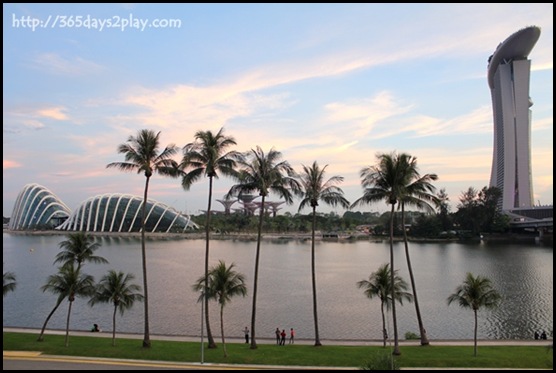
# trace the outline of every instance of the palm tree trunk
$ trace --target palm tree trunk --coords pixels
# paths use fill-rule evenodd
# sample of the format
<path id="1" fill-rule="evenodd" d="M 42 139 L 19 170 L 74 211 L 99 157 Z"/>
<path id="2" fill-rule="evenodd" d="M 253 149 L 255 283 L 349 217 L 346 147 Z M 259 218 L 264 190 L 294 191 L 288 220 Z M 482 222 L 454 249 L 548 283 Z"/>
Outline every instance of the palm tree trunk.
<path id="1" fill-rule="evenodd" d="M 220 313 L 220 320 L 221 334 L 222 346 L 223 344 L 224 357 L 226 358 L 228 357 L 225 343 L 224 328 L 223 314 L 224 306 L 225 305 L 221 304 Z"/>
<path id="2" fill-rule="evenodd" d="M 387 333 L 385 316 L 384 309 L 384 302 L 385 301 L 381 300 L 381 314 L 382 318 L 383 336 L 383 347 L 386 348 L 387 338 Z"/>
<path id="3" fill-rule="evenodd" d="M 145 240 L 146 210 L 149 182 L 149 178 L 147 175 L 145 184 L 144 195 L 142 210 L 141 235 L 141 242 L 142 264 L 143 277 L 144 297 L 144 337 L 142 346 L 145 348 L 150 348 L 151 346 L 149 328 L 148 300 L 148 296 L 146 254 Z"/>
<path id="4" fill-rule="evenodd" d="M 56 304 L 55 306 L 49 314 L 46 319 L 42 327 L 39 337 L 38 337 L 37 341 L 41 342 L 45 339 L 44 338 L 43 336 L 47 325 L 50 319 L 54 313 L 63 301 L 64 297 L 62 297 L 58 299 Z"/>
<path id="5" fill-rule="evenodd" d="M 413 273 L 412 268 L 409 251 L 407 234 L 405 227 L 405 218 L 404 203 L 402 202 L 401 208 L 402 216 L 402 227 L 404 240 L 405 252 L 408 268 L 412 288 L 415 307 L 418 323 L 420 333 L 421 345 L 429 345 L 429 341 L 426 334 L 426 331 L 423 325 L 417 294 L 416 286 Z"/>
<path id="6" fill-rule="evenodd" d="M 474 310 L 474 322 L 475 320 L 474 327 L 474 355 L 476 358 L 477 354 L 477 335 L 478 323 L 477 310 Z"/>
<path id="7" fill-rule="evenodd" d="M 258 228 L 257 241 L 254 277 L 253 295 L 252 306 L 251 329 L 252 334 L 250 348 L 253 349 L 257 349 L 255 328 L 256 314 L 256 305 L 257 295 L 258 281 L 259 261 L 260 255 L 261 235 L 264 216 L 264 209 L 265 197 L 263 194 L 262 197 L 260 212 Z"/>
<path id="8" fill-rule="evenodd" d="M 398 332 L 397 328 L 396 305 L 395 298 L 396 300 L 395 291 L 395 278 L 394 255 L 393 245 L 394 233 L 394 208 L 395 204 L 393 203 L 391 208 L 390 225 L 390 258 L 391 280 L 391 288 L 392 308 L 394 339 L 394 348 L 393 355 L 401 355 L 399 347 Z"/>
<path id="9" fill-rule="evenodd" d="M 205 259 L 205 294 L 207 294 L 208 286 L 208 277 L 209 255 L 210 229 L 211 208 L 212 190 L 213 177 L 211 175 L 209 178 L 209 192 L 207 212 L 205 231 L 206 242 Z M 209 301 L 208 297 L 204 297 L 205 318 L 206 330 L 207 328 L 208 349 L 217 347 L 212 334 L 210 326 L 209 313 Z"/>
<path id="10" fill-rule="evenodd" d="M 320 341 L 318 325 L 317 300 L 316 276 L 315 261 L 315 240 L 316 218 L 316 208 L 317 207 L 313 206 L 312 227 L 312 235 L 311 258 L 312 284 L 313 298 L 313 310 L 315 333 L 315 342 L 314 346 L 320 346 L 322 345 Z"/>
<path id="11" fill-rule="evenodd" d="M 69 301 L 69 305 L 67 318 L 66 325 L 65 343 L 65 347 L 68 347 L 69 345 L 69 330 L 70 318 L 72 306 L 73 301 Z"/>
<path id="12" fill-rule="evenodd" d="M 116 330 L 116 321 L 117 305 L 114 305 L 114 310 L 112 319 L 113 323 L 112 340 L 112 346 L 115 346 Z"/>

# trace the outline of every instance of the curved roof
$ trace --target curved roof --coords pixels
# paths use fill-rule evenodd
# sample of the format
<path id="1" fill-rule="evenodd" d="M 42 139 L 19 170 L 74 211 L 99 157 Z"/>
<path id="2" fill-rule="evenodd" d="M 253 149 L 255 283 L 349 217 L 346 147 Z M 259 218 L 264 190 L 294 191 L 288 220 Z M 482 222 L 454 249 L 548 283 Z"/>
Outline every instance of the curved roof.
<path id="1" fill-rule="evenodd" d="M 489 58 L 488 73 L 488 83 L 490 88 L 494 89 L 494 76 L 498 67 L 502 61 L 507 60 L 520 59 L 527 58 L 540 36 L 541 29 L 536 26 L 529 26 L 518 31 L 513 34 L 504 41 L 499 44 L 493 55 Z"/>
<path id="2" fill-rule="evenodd" d="M 80 205 L 65 222 L 56 228 L 57 230 L 104 232 L 139 232 L 141 228 L 141 216 L 143 201 L 142 197 L 127 194 L 113 193 L 107 193 L 89 198 Z M 198 229 L 197 225 L 186 216 L 169 206 L 148 198 L 146 209 L 145 229 L 149 232 L 182 232 L 188 229 Z"/>
<path id="3" fill-rule="evenodd" d="M 35 183 L 31 183 L 24 186 L 17 198 L 11 216 L 9 226 L 11 230 L 45 229 L 58 225 L 60 221 L 70 216 L 70 209 L 52 192 L 47 188 L 41 185 Z"/>

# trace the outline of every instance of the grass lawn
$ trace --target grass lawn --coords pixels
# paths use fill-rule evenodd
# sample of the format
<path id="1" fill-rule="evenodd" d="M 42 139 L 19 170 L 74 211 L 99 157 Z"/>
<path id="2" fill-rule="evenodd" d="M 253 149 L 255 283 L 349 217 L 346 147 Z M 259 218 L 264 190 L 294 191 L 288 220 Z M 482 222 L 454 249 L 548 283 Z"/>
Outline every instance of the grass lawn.
<path id="1" fill-rule="evenodd" d="M 200 362 L 200 344 L 196 342 L 162 341 L 152 340 L 152 346 L 149 350 L 142 348 L 142 339 L 116 339 L 116 346 L 112 346 L 111 338 L 69 336 L 69 347 L 64 347 L 64 335 L 46 335 L 43 342 L 36 342 L 38 334 L 5 332 L 3 336 L 3 351 L 39 351 L 47 354 L 58 355 L 168 361 L 173 362 Z M 402 355 L 396 358 L 400 367 L 423 367 L 490 368 L 545 369 L 553 369 L 553 350 L 548 348 L 549 341 L 546 346 L 483 346 L 479 344 L 477 357 L 473 356 L 473 346 L 400 346 Z M 204 348 L 204 363 L 316 366 L 360 367 L 379 352 L 386 349 L 376 346 L 327 346 L 316 347 L 309 345 L 295 345 L 277 346 L 273 344 L 259 344 L 257 350 L 251 350 L 248 344 L 240 343 L 226 344 L 229 357 L 224 359 L 222 347 L 215 349 Z"/>

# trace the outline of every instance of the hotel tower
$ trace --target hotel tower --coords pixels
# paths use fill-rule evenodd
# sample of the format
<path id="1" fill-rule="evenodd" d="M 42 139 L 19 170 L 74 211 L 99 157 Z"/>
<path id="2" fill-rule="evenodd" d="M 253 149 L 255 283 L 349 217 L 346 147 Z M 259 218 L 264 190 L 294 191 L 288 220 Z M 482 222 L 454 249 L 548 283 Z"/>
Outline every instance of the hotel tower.
<path id="1" fill-rule="evenodd" d="M 533 207 L 533 196 L 530 145 L 531 108 L 533 104 L 529 94 L 531 61 L 527 58 L 540 36 L 540 28 L 532 26 L 520 30 L 510 36 L 498 46 L 489 60 L 488 67 L 488 82 L 491 92 L 493 110 L 494 130 L 493 159 L 490 182 L 490 186 L 498 187 L 502 193 L 500 204 L 501 210 L 511 210 L 517 208 Z"/>

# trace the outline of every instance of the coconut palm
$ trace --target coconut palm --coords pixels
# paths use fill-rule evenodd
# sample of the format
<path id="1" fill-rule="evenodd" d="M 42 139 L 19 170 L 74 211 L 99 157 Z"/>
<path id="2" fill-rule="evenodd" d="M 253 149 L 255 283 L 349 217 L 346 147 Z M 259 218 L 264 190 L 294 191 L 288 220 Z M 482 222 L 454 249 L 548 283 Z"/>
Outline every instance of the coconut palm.
<path id="1" fill-rule="evenodd" d="M 257 242 L 255 262 L 252 306 L 251 329 L 252 335 L 250 349 L 257 349 L 255 324 L 256 318 L 256 310 L 259 264 L 262 226 L 263 224 L 266 197 L 272 192 L 277 194 L 289 204 L 293 203 L 293 194 L 300 194 L 300 186 L 298 182 L 295 178 L 295 173 L 293 169 L 287 161 L 281 161 L 282 156 L 280 152 L 272 148 L 267 154 L 258 146 L 249 152 L 246 158 L 238 162 L 239 172 L 235 177 L 239 183 L 232 186 L 225 197 L 237 196 L 243 193 L 248 194 L 257 190 L 261 197 L 261 201 L 258 226 Z"/>
<path id="2" fill-rule="evenodd" d="M 97 256 L 93 253 L 100 248 L 100 244 L 94 242 L 94 238 L 84 232 L 75 232 L 67 235 L 67 239 L 59 243 L 59 246 L 62 250 L 55 256 L 54 264 L 60 263 L 64 266 L 70 266 L 77 265 L 76 271 L 80 271 L 85 262 L 90 262 L 100 264 L 106 264 L 109 262 L 103 257 Z M 46 327 L 50 319 L 63 301 L 64 297 L 61 297 L 47 317 L 44 323 L 38 338 L 38 341 L 43 341 L 43 338 Z"/>
<path id="3" fill-rule="evenodd" d="M 457 287 L 454 293 L 447 298 L 448 305 L 454 302 L 458 303 L 460 307 L 472 309 L 474 313 L 474 356 L 477 356 L 477 341 L 478 319 L 477 315 L 480 308 L 492 309 L 497 308 L 501 300 L 501 295 L 493 288 L 491 280 L 480 275 L 475 277 L 473 274 L 468 272 L 462 284 Z"/>
<path id="4" fill-rule="evenodd" d="M 301 211 L 306 205 L 311 206 L 312 210 L 311 261 L 312 284 L 313 300 L 313 312 L 315 332 L 315 346 L 321 346 L 318 325 L 317 299 L 316 282 L 315 253 L 316 208 L 320 201 L 332 206 L 340 205 L 345 208 L 349 208 L 349 201 L 343 195 L 343 191 L 336 185 L 343 181 L 343 177 L 339 176 L 334 176 L 325 181 L 325 171 L 328 165 L 326 165 L 321 169 L 315 160 L 311 167 L 303 166 L 303 171 L 300 176 L 300 182 L 303 195 L 298 211 Z"/>
<path id="5" fill-rule="evenodd" d="M 389 264 L 386 263 L 381 266 L 374 272 L 370 275 L 368 280 L 362 280 L 357 283 L 358 288 L 363 289 L 366 296 L 370 299 L 377 297 L 381 300 L 381 310 L 383 333 L 383 347 L 386 347 L 386 342 L 388 337 L 384 308 L 388 310 L 391 308 L 392 301 L 391 274 Z M 411 302 L 413 298 L 412 294 L 406 291 L 408 289 L 408 285 L 402 277 L 398 275 L 396 270 L 394 274 L 394 288 L 395 300 L 402 305 L 404 300 Z"/>
<path id="6" fill-rule="evenodd" d="M 200 277 L 192 288 L 196 291 L 206 291 L 206 296 L 201 296 L 201 302 L 203 299 L 214 299 L 220 304 L 220 319 L 221 335 L 224 357 L 228 357 L 225 343 L 224 324 L 223 312 L 226 305 L 231 301 L 233 297 L 240 295 L 244 297 L 247 295 L 247 288 L 245 284 L 245 276 L 234 270 L 236 264 L 232 263 L 230 266 L 226 266 L 225 262 L 220 259 L 219 263 L 210 269 L 208 277 L 208 287 L 206 284 L 206 276 Z"/>
<path id="7" fill-rule="evenodd" d="M 187 144 L 183 149 L 183 158 L 179 169 L 186 171 L 182 177 L 182 186 L 185 190 L 189 190 L 192 184 L 197 181 L 204 175 L 209 178 L 208 208 L 207 206 L 205 229 L 206 243 L 205 250 L 205 286 L 208 286 L 208 270 L 209 256 L 210 226 L 213 179 L 219 177 L 219 173 L 226 175 L 234 175 L 237 164 L 237 160 L 241 159 L 242 153 L 235 151 L 225 151 L 231 146 L 236 145 L 236 140 L 232 137 L 224 135 L 224 130 L 222 127 L 216 135 L 209 131 L 198 131 L 195 135 L 195 142 Z M 209 348 L 216 347 L 210 326 L 208 299 L 205 298 L 205 306 L 204 304 L 208 343 Z"/>
<path id="8" fill-rule="evenodd" d="M 127 142 L 118 146 L 118 153 L 125 155 L 125 162 L 116 162 L 110 163 L 105 167 L 110 168 L 116 168 L 122 171 L 131 172 L 143 173 L 145 177 L 144 195 L 142 206 L 141 231 L 141 245 L 144 299 L 144 332 L 143 347 L 149 348 L 151 346 L 149 328 L 148 301 L 147 271 L 145 239 L 146 208 L 148 199 L 149 183 L 150 179 L 154 173 L 158 173 L 162 175 L 176 177 L 179 175 L 178 170 L 178 164 L 171 158 L 177 153 L 178 149 L 174 144 L 170 144 L 160 151 L 160 132 L 156 133 L 151 130 L 143 129 L 138 132 L 136 136 L 129 136 Z"/>
<path id="9" fill-rule="evenodd" d="M 8 271 L 3 273 L 3 297 L 4 297 L 10 292 L 15 291 L 16 285 L 16 275 L 12 272 Z"/>
<path id="10" fill-rule="evenodd" d="M 63 299 L 67 298 L 69 303 L 66 324 L 65 346 L 69 347 L 69 327 L 72 305 L 77 297 L 87 297 L 92 295 L 95 289 L 94 278 L 89 275 L 80 273 L 80 270 L 76 269 L 72 263 L 58 268 L 58 273 L 48 277 L 46 284 L 41 287 L 42 292 L 50 292 L 59 296 L 57 306 Z"/>
<path id="11" fill-rule="evenodd" d="M 102 277 L 97 286 L 94 294 L 91 298 L 88 303 L 92 306 L 98 303 L 112 303 L 114 306 L 112 321 L 113 325 L 112 330 L 112 345 L 115 346 L 116 320 L 117 310 L 122 317 L 125 311 L 132 308 L 135 302 L 144 300 L 141 292 L 141 288 L 138 284 L 130 283 L 136 278 L 132 273 L 126 274 L 120 271 L 109 270 L 107 274 Z"/>
<path id="12" fill-rule="evenodd" d="M 402 160 L 403 156 L 397 154 L 395 152 L 388 154 L 380 153 L 376 155 L 378 164 L 366 167 L 359 172 L 362 179 L 361 184 L 365 188 L 363 196 L 356 200 L 351 206 L 352 207 L 359 205 L 368 204 L 384 200 L 387 204 L 391 205 L 390 220 L 390 268 L 395 269 L 394 260 L 393 240 L 394 232 L 394 213 L 396 204 L 398 204 L 405 193 L 405 188 L 407 184 L 406 166 Z M 392 302 L 392 313 L 394 337 L 394 346 L 393 355 L 400 355 L 398 331 L 397 328 L 396 303 Z M 394 276 L 395 270 L 391 270 L 391 282 L 394 283 Z M 395 299 L 394 288 L 392 288 L 392 298 Z"/>
<path id="13" fill-rule="evenodd" d="M 435 208 L 430 204 L 439 205 L 440 201 L 435 194 L 436 189 L 430 182 L 438 179 L 437 174 L 426 174 L 422 176 L 418 173 L 417 159 L 407 154 L 403 153 L 398 155 L 399 160 L 402 172 L 406 181 L 405 190 L 401 193 L 399 201 L 401 206 L 402 228 L 404 241 L 405 253 L 412 289 L 417 319 L 420 332 L 420 341 L 421 345 L 429 345 L 429 341 L 423 323 L 420 311 L 415 280 L 410 258 L 407 234 L 405 227 L 405 205 L 409 205 L 432 212 Z"/>
<path id="14" fill-rule="evenodd" d="M 62 250 L 55 256 L 54 264 L 61 263 L 64 265 L 75 263 L 77 264 L 77 270 L 81 269 L 84 262 L 90 262 L 98 264 L 109 264 L 108 260 L 102 257 L 94 255 L 94 252 L 100 248 L 100 243 L 94 242 L 94 238 L 85 232 L 76 232 L 74 233 L 69 233 L 66 240 L 62 241 L 59 245 Z"/>

